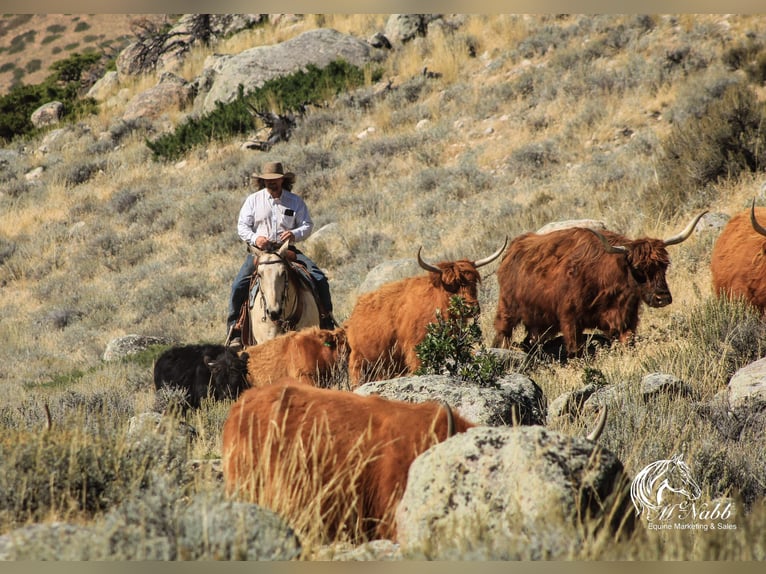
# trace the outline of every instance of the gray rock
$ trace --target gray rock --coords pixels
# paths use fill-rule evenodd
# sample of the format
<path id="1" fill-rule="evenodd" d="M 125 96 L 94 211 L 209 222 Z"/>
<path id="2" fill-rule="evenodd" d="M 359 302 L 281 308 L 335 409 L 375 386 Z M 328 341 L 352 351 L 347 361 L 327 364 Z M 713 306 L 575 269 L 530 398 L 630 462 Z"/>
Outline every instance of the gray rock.
<path id="1" fill-rule="evenodd" d="M 206 79 L 198 83 L 201 91 L 195 100 L 194 109 L 206 113 L 215 109 L 216 102 L 229 103 L 237 97 L 238 85 L 243 84 L 245 94 L 263 85 L 266 81 L 296 72 L 311 64 L 321 68 L 340 58 L 354 65 L 361 67 L 380 58 L 375 49 L 363 40 L 329 29 L 318 29 L 305 32 L 296 37 L 272 46 L 258 46 L 233 55 L 215 55 L 208 58 L 202 74 Z"/>
<path id="2" fill-rule="evenodd" d="M 600 220 L 588 219 L 577 219 L 575 220 L 567 220 L 548 223 L 543 226 L 536 231 L 537 234 L 544 234 L 563 229 L 575 227 L 587 227 L 598 230 L 607 229 L 606 223 Z"/>
<path id="3" fill-rule="evenodd" d="M 740 369 L 733 375 L 728 384 L 728 398 L 729 404 L 732 409 L 739 409 L 743 408 L 756 409 L 760 409 L 766 407 L 766 358 L 754 362 Z"/>
<path id="4" fill-rule="evenodd" d="M 54 101 L 45 104 L 36 109 L 32 114 L 30 120 L 33 125 L 37 128 L 43 127 L 59 123 L 64 114 L 64 104 L 58 101 Z"/>
<path id="5" fill-rule="evenodd" d="M 511 425 L 516 420 L 521 424 L 544 424 L 546 411 L 545 398 L 541 390 L 531 379 L 519 374 L 510 374 L 499 379 L 497 388 L 485 387 L 457 382 L 447 375 L 436 375 L 405 377 L 390 380 L 367 382 L 353 391 L 364 396 L 376 394 L 391 399 L 412 402 L 423 402 L 431 400 L 444 400 L 462 416 L 475 424 L 496 426 Z"/>
<path id="6" fill-rule="evenodd" d="M 307 253 L 311 254 L 312 258 L 320 260 L 325 265 L 333 265 L 347 261 L 351 256 L 351 250 L 345 237 L 341 231 L 337 223 L 330 223 L 313 232 L 302 244 L 301 249 Z"/>
<path id="7" fill-rule="evenodd" d="M 597 385 L 590 384 L 581 388 L 563 393 L 551 402 L 548 407 L 548 423 L 552 422 L 556 418 L 564 416 L 573 419 L 580 415 L 585 403 L 598 389 Z"/>
<path id="8" fill-rule="evenodd" d="M 614 505 L 619 507 L 615 515 L 630 522 L 633 516 L 624 488 L 628 485 L 621 463 L 614 454 L 583 438 L 571 437 L 536 426 L 507 428 L 476 427 L 436 445 L 419 456 L 410 467 L 408 483 L 396 515 L 398 538 L 405 554 L 424 552 L 432 559 L 456 559 L 459 550 L 471 549 L 485 559 L 562 559 L 582 540 L 578 518 L 589 512 L 597 520 L 606 522 Z"/>
<path id="9" fill-rule="evenodd" d="M 708 213 L 703 216 L 695 227 L 694 232 L 695 234 L 699 234 L 709 232 L 718 232 L 722 230 L 728 222 L 731 217 L 727 214 L 717 212 L 715 213 Z"/>
<path id="10" fill-rule="evenodd" d="M 384 284 L 391 282 L 425 273 L 414 258 L 409 258 L 405 259 L 400 259 L 384 261 L 372 268 L 367 274 L 362 282 L 357 289 L 357 294 L 361 294 L 375 290 Z"/>
<path id="11" fill-rule="evenodd" d="M 116 71 L 112 70 L 107 72 L 97 81 L 91 87 L 86 94 L 86 97 L 95 99 L 98 101 L 104 101 L 114 93 L 119 85 L 119 77 Z"/>
<path id="12" fill-rule="evenodd" d="M 140 118 L 155 119 L 170 108 L 182 109 L 190 102 L 193 95 L 192 85 L 184 79 L 169 72 L 164 72 L 157 85 L 136 95 L 127 105 L 122 117 L 124 121 L 134 120 Z"/>
<path id="13" fill-rule="evenodd" d="M 18 528 L 0 537 L 0 561 L 37 560 L 49 560 L 78 561 L 98 559 L 98 555 L 91 554 L 93 537 L 98 534 L 98 530 L 88 526 L 71 524 L 59 522 L 44 524 L 32 524 Z"/>
<path id="14" fill-rule="evenodd" d="M 108 361 L 117 360 L 137 353 L 147 349 L 154 345 L 167 345 L 174 342 L 171 338 L 164 337 L 146 336 L 134 334 L 130 334 L 125 336 L 113 339 L 108 343 L 103 355 L 103 360 Z"/>
<path id="15" fill-rule="evenodd" d="M 672 375 L 660 373 L 650 373 L 643 378 L 641 382 L 641 389 L 644 401 L 659 395 L 688 396 L 692 396 L 693 392 L 692 387 L 676 377 Z"/>
<path id="16" fill-rule="evenodd" d="M 297 536 L 281 517 L 269 510 L 255 504 L 231 501 L 208 500 L 203 497 L 198 497 L 180 514 L 178 522 L 178 560 L 292 560 L 299 557 L 302 549 Z"/>
<path id="17" fill-rule="evenodd" d="M 383 539 L 379 539 L 357 545 L 353 545 L 349 543 L 343 543 L 325 546 L 321 547 L 310 559 L 313 561 L 340 561 L 344 562 L 363 561 L 396 561 L 402 559 L 401 551 L 399 544 L 389 540 Z"/>

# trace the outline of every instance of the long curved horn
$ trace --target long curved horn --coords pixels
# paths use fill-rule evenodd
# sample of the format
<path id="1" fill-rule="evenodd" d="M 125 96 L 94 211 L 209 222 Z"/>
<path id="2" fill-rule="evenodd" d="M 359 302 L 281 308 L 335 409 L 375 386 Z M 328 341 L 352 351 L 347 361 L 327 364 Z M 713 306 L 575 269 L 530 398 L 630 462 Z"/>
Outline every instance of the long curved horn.
<path id="1" fill-rule="evenodd" d="M 682 232 L 667 239 L 663 241 L 664 245 L 668 246 L 680 243 L 686 240 L 691 234 L 701 217 L 709 211 L 705 210 L 695 217 L 687 226 Z"/>
<path id="2" fill-rule="evenodd" d="M 595 428 L 586 438 L 592 441 L 597 441 L 600 437 L 604 429 L 607 418 L 607 406 L 608 405 L 604 404 L 601 410 L 601 412 Z"/>
<path id="3" fill-rule="evenodd" d="M 452 410 L 449 405 L 446 401 L 440 401 L 442 405 L 446 412 L 447 420 L 447 439 L 455 435 L 455 427 L 454 416 Z"/>
<path id="4" fill-rule="evenodd" d="M 623 254 L 628 252 L 627 247 L 619 245 L 611 245 L 603 234 L 593 229 L 588 227 L 582 228 L 587 230 L 594 234 L 600 241 L 603 245 L 607 253 L 617 254 L 619 253 Z"/>
<path id="5" fill-rule="evenodd" d="M 490 255 L 482 259 L 475 261 L 474 266 L 478 268 L 489 263 L 493 261 L 500 256 L 506 247 L 508 243 L 508 238 L 506 235 L 504 244 L 497 251 Z"/>
<path id="6" fill-rule="evenodd" d="M 766 236 L 766 229 L 757 222 L 754 209 L 755 207 L 755 198 L 753 198 L 751 209 L 750 218 L 753 229 L 758 233 L 762 235 Z"/>
<path id="7" fill-rule="evenodd" d="M 442 270 L 437 267 L 425 262 L 421 257 L 422 245 L 418 250 L 417 259 L 419 266 L 427 271 L 431 272 L 435 272 L 441 274 Z"/>

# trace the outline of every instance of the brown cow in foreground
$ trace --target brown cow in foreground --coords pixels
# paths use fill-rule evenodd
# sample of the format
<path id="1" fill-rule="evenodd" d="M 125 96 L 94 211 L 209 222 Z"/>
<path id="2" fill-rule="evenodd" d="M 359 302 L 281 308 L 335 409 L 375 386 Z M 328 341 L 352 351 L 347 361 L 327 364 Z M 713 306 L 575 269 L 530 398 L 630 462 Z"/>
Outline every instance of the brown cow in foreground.
<path id="1" fill-rule="evenodd" d="M 499 299 L 494 325 L 496 332 L 493 347 L 507 346 L 516 326 L 521 322 L 527 329 L 526 345 L 531 345 L 562 333 L 568 354 L 572 357 L 580 352 L 585 340 L 583 330 L 600 329 L 610 338 L 626 342 L 634 336 L 639 320 L 639 309 L 642 301 L 652 307 L 662 307 L 671 303 L 672 299 L 665 277 L 670 261 L 666 247 L 686 240 L 705 211 L 695 217 L 682 232 L 666 240 L 646 238 L 632 240 L 614 232 L 580 228 L 570 228 L 543 234 L 527 233 L 513 240 L 498 269 Z"/>
<path id="2" fill-rule="evenodd" d="M 711 272 L 713 289 L 717 296 L 741 297 L 760 310 L 766 312 L 766 229 L 759 224 L 757 217 L 766 222 L 766 207 L 755 208 L 755 199 L 750 209 L 739 213 L 732 217 L 719 236 L 713 248 L 711 259 Z"/>
<path id="3" fill-rule="evenodd" d="M 473 262 L 465 259 L 452 262 L 441 262 L 434 265 L 424 262 L 418 249 L 417 258 L 419 265 L 429 273 L 385 284 L 375 291 L 360 296 L 348 320 L 344 325 L 350 349 L 349 362 L 349 375 L 352 388 L 359 385 L 363 376 L 370 376 L 369 380 L 377 380 L 388 377 L 402 376 L 416 371 L 421 364 L 414 348 L 425 338 L 428 324 L 436 320 L 435 312 L 439 308 L 446 319 L 449 315 L 448 309 L 451 296 L 457 295 L 478 312 L 477 285 L 481 280 L 478 268 L 491 262 L 501 255 L 508 242 L 507 237 L 502 247 L 488 257 Z"/>
<path id="4" fill-rule="evenodd" d="M 378 396 L 362 396 L 346 391 L 317 388 L 287 380 L 279 383 L 245 391 L 231 408 L 222 430 L 223 466 L 226 489 L 229 494 L 238 494 L 283 514 L 299 513 L 318 504 L 322 516 L 316 515 L 314 524 L 322 523 L 331 540 L 344 531 L 352 536 L 395 538 L 394 512 L 406 485 L 409 467 L 414 459 L 432 445 L 444 440 L 456 432 L 463 432 L 474 425 L 451 411 L 445 404 L 392 401 Z"/>
<path id="5" fill-rule="evenodd" d="M 346 344 L 346 337 L 343 329 L 328 330 L 317 327 L 309 328 L 290 332 L 256 345 L 246 347 L 242 350 L 247 353 L 247 380 L 251 387 L 265 386 L 285 377 L 292 378 L 299 382 L 319 386 L 326 386 L 341 358 L 345 354 Z"/>

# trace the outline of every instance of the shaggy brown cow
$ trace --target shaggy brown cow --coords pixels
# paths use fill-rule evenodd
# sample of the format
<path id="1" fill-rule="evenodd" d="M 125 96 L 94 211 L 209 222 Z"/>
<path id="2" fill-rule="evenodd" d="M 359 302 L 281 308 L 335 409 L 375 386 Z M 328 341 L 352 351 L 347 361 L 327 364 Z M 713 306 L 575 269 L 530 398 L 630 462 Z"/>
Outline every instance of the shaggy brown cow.
<path id="1" fill-rule="evenodd" d="M 498 258 L 508 243 L 507 237 L 502 247 L 488 257 L 473 262 L 465 259 L 452 262 L 441 262 L 434 265 L 424 262 L 418 249 L 417 262 L 428 274 L 404 279 L 386 284 L 375 291 L 360 296 L 348 320 L 344 325 L 350 349 L 349 362 L 350 383 L 352 387 L 358 386 L 364 376 L 383 378 L 390 376 L 402 376 L 415 371 L 421 365 L 414 348 L 425 338 L 427 325 L 435 321 L 435 312 L 439 308 L 446 319 L 451 296 L 459 296 L 478 313 L 477 285 L 481 279 L 477 269 Z"/>
<path id="2" fill-rule="evenodd" d="M 718 296 L 741 297 L 763 312 L 766 308 L 766 236 L 766 230 L 758 222 L 757 215 L 762 221 L 766 220 L 766 207 L 755 208 L 755 199 L 750 210 L 743 211 L 732 217 L 719 236 L 713 248 L 711 259 L 711 269 L 713 289 Z"/>
<path id="3" fill-rule="evenodd" d="M 327 384 L 334 368 L 338 363 L 346 348 L 346 337 L 343 329 L 328 330 L 312 327 L 303 330 L 290 332 L 256 345 L 243 348 L 248 357 L 247 366 L 247 379 L 251 387 L 257 387 L 270 384 L 284 377 L 291 377 L 302 383 L 323 386 Z"/>
<path id="4" fill-rule="evenodd" d="M 562 333 L 568 354 L 572 357 L 581 351 L 585 329 L 600 329 L 610 338 L 625 342 L 631 339 L 639 323 L 639 308 L 642 301 L 654 308 L 670 304 L 672 300 L 665 276 L 670 261 L 666 247 L 686 240 L 705 211 L 695 217 L 682 232 L 666 240 L 644 238 L 632 240 L 611 231 L 598 232 L 588 228 L 570 228 L 543 234 L 527 233 L 513 240 L 498 269 L 499 299 L 494 325 L 496 332 L 493 347 L 508 346 L 514 329 L 520 322 L 527 328 L 526 344 L 531 345 Z"/>
<path id="5" fill-rule="evenodd" d="M 377 396 L 362 396 L 346 391 L 317 388 L 287 380 L 279 383 L 245 391 L 232 406 L 223 427 L 223 471 L 228 494 L 238 494 L 282 513 L 303 512 L 313 504 L 319 504 L 321 515 L 315 519 L 326 527 L 326 534 L 332 539 L 344 528 L 352 536 L 395 538 L 394 512 L 406 485 L 409 467 L 414 459 L 432 445 L 475 425 L 451 412 L 448 406 L 437 403 L 412 403 L 390 400 Z M 289 507 L 285 507 L 286 492 L 290 495 Z"/>

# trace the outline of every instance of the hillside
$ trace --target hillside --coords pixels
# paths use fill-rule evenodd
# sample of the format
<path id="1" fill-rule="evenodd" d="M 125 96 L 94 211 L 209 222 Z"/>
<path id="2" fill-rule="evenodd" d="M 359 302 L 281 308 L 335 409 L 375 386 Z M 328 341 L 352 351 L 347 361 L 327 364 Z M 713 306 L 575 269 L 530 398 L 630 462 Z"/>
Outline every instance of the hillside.
<path id="1" fill-rule="evenodd" d="M 132 23 L 137 19 L 146 17 L 159 20 L 166 16 L 158 14 L 4 14 L 0 19 L 0 94 L 6 93 L 10 87 L 18 83 L 37 84 L 50 75 L 50 65 L 55 61 L 64 59 L 75 52 L 84 53 L 93 51 L 114 56 L 133 39 Z"/>
<path id="2" fill-rule="evenodd" d="M 0 411 L 7 449 L 32 441 L 41 426 L 43 404 L 50 404 L 55 425 L 72 430 L 75 414 L 112 429 L 154 406 L 151 361 L 105 362 L 102 355 L 109 341 L 128 334 L 162 337 L 178 343 L 223 342 L 229 289 L 246 253 L 235 232 L 238 209 L 252 189 L 252 175 L 267 161 L 282 161 L 298 175 L 294 190 L 308 201 L 317 231 L 331 223 L 340 243 L 315 245 L 308 253 L 328 274 L 338 320 L 348 319 L 367 273 L 383 261 L 414 259 L 419 247 L 428 261 L 484 257 L 512 238 L 558 220 L 594 218 L 629 237 L 671 237 L 703 210 L 711 212 L 688 241 L 669 248 L 672 263 L 666 275 L 674 302 L 663 309 L 644 306 L 634 346 L 615 345 L 592 358 L 532 365 L 525 373 L 541 387 L 549 401 L 594 379 L 635 389 L 648 372 L 670 373 L 694 387 L 694 400 L 671 396 L 648 407 L 633 390 L 622 397 L 621 411 L 610 419 L 602 444 L 618 456 L 629 473 L 684 448 L 708 499 L 731 497 L 747 510 L 736 533 L 714 533 L 703 539 L 680 533 L 668 541 L 655 531 L 624 545 L 596 545 L 581 550 L 576 559 L 766 559 L 753 540 L 765 526 L 766 456 L 761 446 L 762 418 L 735 440 L 725 433 L 728 418 L 703 418 L 698 405 L 708 405 L 737 369 L 766 354 L 766 336 L 758 319 L 711 296 L 709 257 L 722 221 L 756 201 L 763 206 L 766 177 L 759 119 L 765 114 L 766 16 L 752 15 L 453 15 L 454 26 L 432 27 L 427 35 L 393 49 L 382 67 L 392 89 L 376 100 L 343 95 L 301 116 L 290 141 L 263 152 L 243 148 L 242 136 L 196 148 L 176 162 L 155 161 L 146 143 L 185 121 L 191 109 L 170 109 L 155 121 L 121 121 L 126 101 L 155 83 L 155 77 L 123 78 L 98 113 L 56 133 L 10 143 L 0 151 L 0 388 L 6 397 Z M 6 15 L 0 22 L 0 94 L 17 74 L 26 83 L 45 76 L 45 61 L 86 46 L 116 46 L 128 39 L 131 15 L 35 16 L 25 21 Z M 298 16 L 237 35 L 212 48 L 194 50 L 183 66 L 187 80 L 201 73 L 206 56 L 280 42 L 317 27 L 329 27 L 366 39 L 384 30 L 388 15 Z M 186 419 L 202 429 L 192 449 L 195 459 L 220 457 L 220 429 L 227 405 L 213 405 Z M 479 293 L 483 341 L 492 341 L 498 290 L 494 264 L 486 267 Z M 44 515 L 0 513 L 0 535 L 23 523 L 64 518 L 88 522 L 94 515 L 59 506 Z M 558 421 L 551 428 L 581 435 L 581 422 Z M 754 169 L 737 160 L 744 149 L 756 148 Z M 735 118 L 742 127 L 731 138 Z"/>

